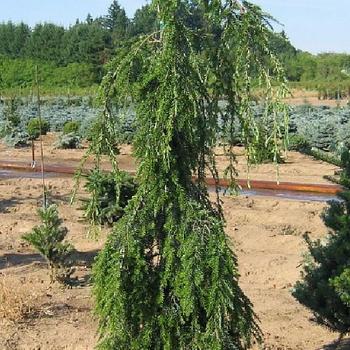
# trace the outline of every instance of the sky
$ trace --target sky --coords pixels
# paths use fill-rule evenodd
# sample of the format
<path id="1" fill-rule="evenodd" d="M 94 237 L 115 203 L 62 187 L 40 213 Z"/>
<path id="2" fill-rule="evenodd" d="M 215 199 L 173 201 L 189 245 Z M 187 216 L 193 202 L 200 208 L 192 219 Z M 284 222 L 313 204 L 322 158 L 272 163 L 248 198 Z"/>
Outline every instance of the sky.
<path id="1" fill-rule="evenodd" d="M 350 27 L 350 0 L 339 0 L 335 1 L 323 0 L 251 0 L 275 17 L 283 26 L 277 25 L 275 29 L 280 30 L 284 29 L 294 46 L 300 49 L 314 53 L 327 52 L 345 52 L 350 53 L 350 41 L 349 37 Z M 15 22 L 22 21 L 32 26 L 39 22 L 51 22 L 67 26 L 74 23 L 77 18 L 84 20 L 89 12 L 94 17 L 106 14 L 108 8 L 113 0 L 0 0 L 0 21 L 6 21 L 11 20 Z M 119 0 L 120 4 L 126 9 L 128 16 L 132 17 L 136 9 L 147 3 L 147 0 Z"/>

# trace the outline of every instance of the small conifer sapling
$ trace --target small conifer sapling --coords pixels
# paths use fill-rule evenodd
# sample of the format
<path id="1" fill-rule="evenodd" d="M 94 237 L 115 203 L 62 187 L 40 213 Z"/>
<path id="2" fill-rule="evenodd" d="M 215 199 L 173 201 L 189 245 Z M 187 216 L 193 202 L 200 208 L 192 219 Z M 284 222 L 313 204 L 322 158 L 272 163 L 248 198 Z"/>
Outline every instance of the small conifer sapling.
<path id="1" fill-rule="evenodd" d="M 68 232 L 67 228 L 62 226 L 62 221 L 59 217 L 57 207 L 56 205 L 51 205 L 49 206 L 37 209 L 41 221 L 40 225 L 34 227 L 32 231 L 24 235 L 23 239 L 30 243 L 46 260 L 51 272 L 51 282 L 57 281 L 68 282 L 71 274 L 73 273 L 71 257 L 74 250 L 72 245 L 64 240 Z"/>
<path id="2" fill-rule="evenodd" d="M 344 191 L 340 193 L 338 201 L 332 201 L 323 215 L 324 222 L 330 231 L 325 241 L 318 240 L 313 242 L 307 234 L 305 237 L 309 251 L 303 267 L 302 280 L 297 282 L 293 291 L 293 295 L 299 302 L 307 307 L 313 312 L 316 322 L 326 327 L 335 332 L 339 332 L 341 337 L 350 331 L 350 275 L 349 271 L 350 267 L 350 155 L 349 150 L 345 150 L 342 156 L 342 164 L 341 183 L 344 187 Z"/>

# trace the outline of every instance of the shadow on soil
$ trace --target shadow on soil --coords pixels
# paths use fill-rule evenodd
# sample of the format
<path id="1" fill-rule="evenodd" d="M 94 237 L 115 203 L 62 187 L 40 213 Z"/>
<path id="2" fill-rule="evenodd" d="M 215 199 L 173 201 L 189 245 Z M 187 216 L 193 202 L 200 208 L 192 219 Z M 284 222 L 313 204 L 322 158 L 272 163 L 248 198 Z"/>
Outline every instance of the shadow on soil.
<path id="1" fill-rule="evenodd" d="M 0 199 L 0 214 L 6 214 L 10 213 L 10 209 L 22 204 L 26 202 L 27 201 L 34 201 L 37 203 L 38 207 L 42 206 L 42 195 L 37 195 L 39 196 L 35 196 L 23 197 L 24 196 L 16 197 L 12 197 L 8 199 Z M 58 204 L 59 203 L 68 203 L 70 202 L 71 198 L 70 194 L 54 194 L 50 193 L 49 199 L 54 203 Z"/>
<path id="2" fill-rule="evenodd" d="M 3 269 L 12 267 L 29 265 L 33 263 L 44 263 L 45 261 L 40 255 L 35 253 L 26 254 L 12 253 L 8 253 L 10 254 L 5 254 L 2 256 L 0 256 L 0 270 Z"/>
<path id="3" fill-rule="evenodd" d="M 74 265 L 79 266 L 84 266 L 88 268 L 91 268 L 93 264 L 95 259 L 100 251 L 101 250 L 93 250 L 91 251 L 83 252 L 75 251 L 73 255 Z"/>
<path id="4" fill-rule="evenodd" d="M 29 265 L 35 263 L 45 263 L 45 259 L 39 254 L 33 253 L 26 254 L 14 253 L 8 253 L 0 257 L 0 270 L 13 267 Z M 87 268 L 91 268 L 95 258 L 99 252 L 99 250 L 94 250 L 86 252 L 74 252 L 73 256 L 74 266 L 84 266 Z"/>
<path id="5" fill-rule="evenodd" d="M 12 198 L 4 200 L 0 200 L 0 213 L 3 214 L 9 213 L 9 209 L 15 207 L 23 202 L 23 200 L 18 198 L 12 197 Z"/>
<path id="6" fill-rule="evenodd" d="M 348 338 L 346 339 L 344 339 L 339 342 L 339 341 L 332 342 L 332 343 L 325 346 L 317 350 L 350 350 L 350 339 Z"/>

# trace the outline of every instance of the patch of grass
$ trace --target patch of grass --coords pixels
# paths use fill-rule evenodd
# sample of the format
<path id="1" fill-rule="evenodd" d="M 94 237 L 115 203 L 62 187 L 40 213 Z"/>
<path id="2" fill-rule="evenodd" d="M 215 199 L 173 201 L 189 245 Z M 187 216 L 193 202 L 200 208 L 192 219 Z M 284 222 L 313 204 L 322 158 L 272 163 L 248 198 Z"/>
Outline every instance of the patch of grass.
<path id="1" fill-rule="evenodd" d="M 3 274 L 0 278 L 0 319 L 10 322 L 17 323 L 23 321 L 35 312 L 35 303 L 36 296 L 31 289 L 26 286 L 19 280 L 15 278 Z"/>

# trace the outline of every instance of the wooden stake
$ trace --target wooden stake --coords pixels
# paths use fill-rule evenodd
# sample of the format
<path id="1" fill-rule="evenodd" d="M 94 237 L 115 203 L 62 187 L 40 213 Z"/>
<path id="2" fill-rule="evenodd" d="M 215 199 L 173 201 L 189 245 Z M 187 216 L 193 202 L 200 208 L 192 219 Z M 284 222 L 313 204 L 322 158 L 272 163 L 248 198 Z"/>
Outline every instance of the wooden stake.
<path id="1" fill-rule="evenodd" d="M 40 148 L 41 168 L 42 181 L 43 201 L 43 205 L 45 209 L 47 205 L 45 177 L 44 158 L 43 142 L 42 133 L 42 125 L 41 106 L 40 93 L 38 67 L 36 64 L 35 77 L 36 86 L 37 94 L 37 98 L 38 116 L 39 120 L 40 136 Z"/>
<path id="2" fill-rule="evenodd" d="M 32 166 L 34 169 L 35 165 L 35 146 L 33 138 L 31 141 L 32 158 Z"/>

